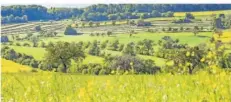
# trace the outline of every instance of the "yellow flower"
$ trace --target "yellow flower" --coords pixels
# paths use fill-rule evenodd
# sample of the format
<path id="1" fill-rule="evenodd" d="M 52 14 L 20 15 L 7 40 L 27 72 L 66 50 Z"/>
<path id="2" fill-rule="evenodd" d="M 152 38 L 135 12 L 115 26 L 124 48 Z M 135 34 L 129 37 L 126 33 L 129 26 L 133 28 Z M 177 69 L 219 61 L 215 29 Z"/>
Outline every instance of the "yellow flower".
<path id="1" fill-rule="evenodd" d="M 187 57 L 190 56 L 190 52 L 187 52 L 186 55 Z"/>
<path id="2" fill-rule="evenodd" d="M 106 86 L 109 87 L 110 85 L 110 80 L 107 80 L 106 82 Z"/>
<path id="3" fill-rule="evenodd" d="M 80 88 L 79 95 L 80 98 L 85 96 L 86 91 L 85 88 Z"/>
<path id="4" fill-rule="evenodd" d="M 203 58 L 199 61 L 204 62 L 205 60 L 205 58 Z"/>
<path id="5" fill-rule="evenodd" d="M 185 64 L 188 66 L 192 66 L 192 64 L 188 62 Z"/>
<path id="6" fill-rule="evenodd" d="M 131 67 L 133 64 L 133 62 L 130 62 Z"/>
<path id="7" fill-rule="evenodd" d="M 194 56 L 194 52 L 192 52 L 191 56 Z"/>
<path id="8" fill-rule="evenodd" d="M 212 52 L 209 52 L 207 56 L 207 58 L 212 58 L 213 55 Z"/>
<path id="9" fill-rule="evenodd" d="M 125 71 L 124 75 L 126 75 L 130 72 L 127 71 Z"/>
<path id="10" fill-rule="evenodd" d="M 111 74 L 114 74 L 116 72 L 113 70 L 112 69 Z"/>

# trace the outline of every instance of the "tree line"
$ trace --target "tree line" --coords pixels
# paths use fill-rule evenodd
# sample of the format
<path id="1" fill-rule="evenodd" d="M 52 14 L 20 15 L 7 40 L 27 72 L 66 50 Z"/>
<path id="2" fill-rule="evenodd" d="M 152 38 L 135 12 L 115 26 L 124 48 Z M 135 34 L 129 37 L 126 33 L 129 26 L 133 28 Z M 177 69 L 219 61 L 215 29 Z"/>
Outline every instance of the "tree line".
<path id="1" fill-rule="evenodd" d="M 200 44 L 196 46 L 192 47 L 185 44 L 180 44 L 178 39 L 173 39 L 169 36 L 165 36 L 155 44 L 152 40 L 145 39 L 137 42 L 130 42 L 126 44 L 122 44 L 117 40 L 110 42 L 107 40 L 101 43 L 96 40 L 92 42 L 85 42 L 85 43 L 81 41 L 77 43 L 72 41 L 72 43 L 59 41 L 55 43 L 50 42 L 45 46 L 46 51 L 45 58 L 41 61 L 37 61 L 31 56 L 15 52 L 14 50 L 6 46 L 1 48 L 3 58 L 17 62 L 25 65 L 29 65 L 35 68 L 38 68 L 42 70 L 51 71 L 62 72 L 66 73 L 71 72 L 86 74 L 92 74 L 96 75 L 103 74 L 134 74 L 154 74 L 158 72 L 177 73 L 185 74 L 186 73 L 193 74 L 200 70 L 207 70 L 212 73 L 214 73 L 215 68 L 220 68 L 229 69 L 231 66 L 231 53 L 225 53 L 225 48 L 221 46 L 223 46 L 222 42 L 217 41 L 215 42 L 210 42 L 215 44 L 215 49 L 205 44 Z M 95 56 L 99 56 L 105 59 L 102 64 L 96 63 L 85 64 L 81 62 L 86 58 L 86 53 Z M 143 59 L 137 56 L 138 54 L 142 55 L 155 56 L 166 60 L 165 65 L 160 67 L 156 65 L 154 61 L 149 59 Z M 102 51 L 105 49 L 122 52 L 122 56 L 113 55 L 110 53 Z M 154 51 L 154 46 L 159 45 L 158 50 Z M 170 65 L 168 65 L 168 62 L 174 62 Z M 71 62 L 77 63 L 76 65 Z"/>
<path id="2" fill-rule="evenodd" d="M 201 11 L 222 10 L 224 10 L 231 9 L 231 5 L 229 4 L 99 4 L 95 5 L 92 5 L 85 8 L 59 8 L 55 7 L 47 8 L 40 5 L 20 5 L 2 6 L 1 12 L 2 18 L 2 20 L 1 18 L 2 23 L 15 23 L 31 21 L 36 20 L 57 20 L 70 18 L 91 21 L 115 20 L 126 19 L 142 18 L 157 17 L 166 17 L 173 16 L 173 12 L 182 12 Z"/>

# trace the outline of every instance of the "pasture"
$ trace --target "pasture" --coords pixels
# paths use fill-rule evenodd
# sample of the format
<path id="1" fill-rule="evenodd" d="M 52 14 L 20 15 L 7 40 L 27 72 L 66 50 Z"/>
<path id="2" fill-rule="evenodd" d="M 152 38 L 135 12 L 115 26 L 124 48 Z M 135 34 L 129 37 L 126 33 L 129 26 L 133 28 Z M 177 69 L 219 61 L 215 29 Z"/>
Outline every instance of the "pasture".
<path id="1" fill-rule="evenodd" d="M 88 34 L 86 34 L 75 36 L 66 36 L 47 38 L 42 38 L 39 43 L 44 42 L 47 44 L 50 42 L 64 41 L 67 42 L 77 42 L 82 41 L 86 43 L 87 42 L 97 40 L 101 42 L 108 40 L 110 41 L 119 40 L 119 43 L 124 44 L 126 44 L 130 42 L 136 42 L 140 41 L 144 39 L 148 39 L 153 40 L 156 45 L 155 47 L 154 45 L 154 50 L 155 52 L 158 51 L 158 46 L 157 44 L 160 39 L 165 36 L 169 36 L 175 39 L 179 39 L 180 43 L 184 44 L 188 44 L 189 46 L 193 46 L 197 45 L 201 43 L 205 43 L 209 42 L 210 37 L 211 39 L 212 33 L 210 32 L 204 32 L 200 33 L 196 36 L 193 35 L 193 33 L 156 33 L 142 32 L 137 34 L 136 34 L 131 37 L 128 36 L 130 35 L 124 34 L 117 34 L 113 36 L 107 37 L 109 36 L 103 36 L 105 37 L 99 36 L 100 37 L 95 36 L 93 37 Z M 45 48 L 37 47 L 33 47 L 15 46 L 9 46 L 14 49 L 18 52 L 23 53 L 30 55 L 32 55 L 35 59 L 39 60 L 43 60 L 45 55 L 44 54 L 46 53 Z M 94 56 L 87 54 L 87 56 L 83 61 L 83 63 L 87 64 L 88 63 L 101 63 L 105 60 L 103 58 L 98 56 Z M 150 59 L 154 61 L 155 61 L 156 65 L 162 66 L 165 65 L 165 59 L 156 57 L 157 56 L 152 56 L 138 55 L 138 57 L 140 57 L 144 59 Z M 109 53 L 115 56 L 120 55 L 121 55 L 121 52 L 108 50 L 103 50 L 104 52 Z M 22 44 L 29 41 L 18 41 L 21 45 L 24 45 Z M 17 43 L 17 40 L 16 42 L 14 43 Z"/>
<path id="2" fill-rule="evenodd" d="M 69 35 L 63 36 L 65 35 L 61 35 L 61 37 L 43 38 L 39 40 L 42 41 L 46 43 L 51 42 L 63 41 L 70 42 L 77 42 L 81 41 L 86 42 L 91 41 L 98 40 L 102 42 L 106 40 L 112 41 L 118 39 L 120 43 L 127 44 L 125 43 L 132 42 L 137 42 L 144 39 L 148 39 L 152 40 L 157 43 L 161 38 L 165 36 L 169 36 L 175 39 L 179 39 L 180 43 L 185 44 L 189 44 L 187 45 L 193 46 L 197 45 L 201 43 L 206 43 L 212 37 L 213 33 L 211 32 L 202 32 L 200 33 L 196 36 L 194 36 L 192 32 L 174 33 L 155 33 L 145 32 L 142 32 L 135 34 L 131 37 L 127 34 L 126 33 L 122 34 L 117 34 L 107 37 L 109 36 L 103 36 L 105 37 L 99 36 L 93 36 L 93 37 L 88 34 L 79 35 L 75 36 Z M 27 41 L 19 41 L 17 42 L 23 44 L 25 42 L 29 42 Z M 15 41 L 16 44 L 17 41 Z"/>
<path id="3" fill-rule="evenodd" d="M 189 12 L 196 16 L 210 16 L 214 14 L 231 14 L 231 10 L 222 10 L 218 11 L 205 11 L 193 12 Z M 185 12 L 176 12 L 175 14 L 174 12 L 174 16 L 185 16 Z"/>

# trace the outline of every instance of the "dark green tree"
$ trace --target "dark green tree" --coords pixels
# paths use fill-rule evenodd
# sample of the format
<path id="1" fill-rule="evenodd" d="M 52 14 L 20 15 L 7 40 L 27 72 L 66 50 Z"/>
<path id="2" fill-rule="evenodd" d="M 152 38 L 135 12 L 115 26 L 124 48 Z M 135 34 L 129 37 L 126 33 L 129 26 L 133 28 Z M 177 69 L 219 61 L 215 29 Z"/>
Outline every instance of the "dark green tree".
<path id="1" fill-rule="evenodd" d="M 100 54 L 100 46 L 98 45 L 100 45 L 98 41 L 96 40 L 94 40 L 89 49 L 89 54 L 97 56 L 101 55 Z"/>
<path id="2" fill-rule="evenodd" d="M 130 56 L 135 56 L 136 55 L 135 44 L 136 43 L 131 42 L 127 44 L 123 51 L 123 54 L 132 55 Z"/>
<path id="3" fill-rule="evenodd" d="M 115 40 L 112 42 L 111 43 L 109 47 L 110 50 L 117 51 L 119 47 L 119 40 Z"/>
<path id="4" fill-rule="evenodd" d="M 45 61 L 49 63 L 59 63 L 63 66 L 62 68 L 62 72 L 66 73 L 68 70 L 69 65 L 71 64 L 71 60 L 73 60 L 77 62 L 83 60 L 81 59 L 85 58 L 85 56 L 84 52 L 81 47 L 81 46 L 75 43 L 71 43 L 59 41 L 55 44 L 54 45 L 50 44 L 48 44 L 47 48 L 46 46 L 46 50 L 47 52 L 45 57 Z"/>
<path id="5" fill-rule="evenodd" d="M 64 34 L 67 35 L 77 35 L 77 31 L 69 25 L 65 28 Z"/>

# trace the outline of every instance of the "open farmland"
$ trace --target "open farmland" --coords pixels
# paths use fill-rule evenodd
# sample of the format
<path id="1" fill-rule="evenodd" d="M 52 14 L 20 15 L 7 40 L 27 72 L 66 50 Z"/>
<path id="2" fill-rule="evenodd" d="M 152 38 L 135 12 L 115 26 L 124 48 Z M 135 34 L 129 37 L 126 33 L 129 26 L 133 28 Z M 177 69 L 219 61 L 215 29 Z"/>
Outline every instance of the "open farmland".
<path id="1" fill-rule="evenodd" d="M 54 23 L 50 22 L 28 22 L 30 23 L 26 23 L 18 24 L 8 25 L 2 26 L 1 31 L 2 35 L 20 34 L 29 33 L 35 33 L 36 31 L 35 32 L 34 27 L 40 25 L 42 29 L 47 30 L 53 30 L 51 31 L 59 30 L 65 27 L 65 25 L 61 23 L 57 22 Z"/>
<path id="2" fill-rule="evenodd" d="M 205 11 L 195 12 L 191 12 L 193 15 L 198 16 L 210 16 L 214 14 L 231 14 L 231 10 L 223 10 L 219 11 Z M 174 13 L 174 16 L 184 16 L 185 14 L 185 12 L 178 12 Z"/>
<path id="3" fill-rule="evenodd" d="M 40 5 L 22 5 L 2 6 L 1 47 L 1 84 L 1 101 L 6 102 L 231 102 L 231 5 L 211 4 L 160 4 L 119 4 L 98 4 L 83 8 L 63 8 L 55 7 L 47 8 Z"/>

